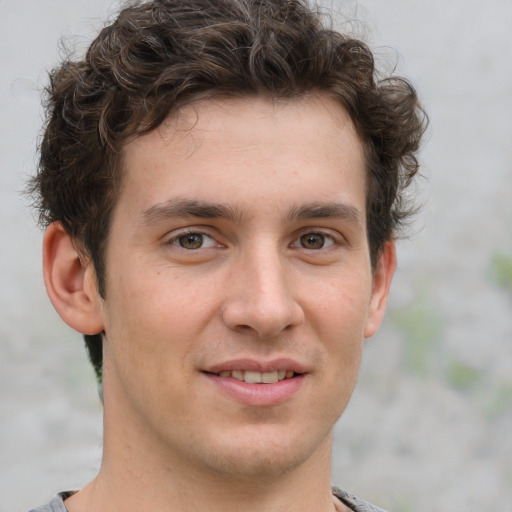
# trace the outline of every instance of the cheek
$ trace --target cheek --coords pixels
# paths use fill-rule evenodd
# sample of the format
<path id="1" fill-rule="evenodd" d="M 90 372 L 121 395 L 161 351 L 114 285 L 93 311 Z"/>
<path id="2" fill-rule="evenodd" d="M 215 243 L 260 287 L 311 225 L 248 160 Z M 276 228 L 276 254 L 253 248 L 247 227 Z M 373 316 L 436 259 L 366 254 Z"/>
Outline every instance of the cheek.
<path id="1" fill-rule="evenodd" d="M 364 338 L 364 329 L 368 315 L 371 293 L 371 282 L 364 276 L 353 274 L 351 279 L 343 278 L 332 280 L 321 287 L 321 293 L 310 294 L 309 299 L 310 318 L 314 319 L 317 328 L 327 331 L 329 339 L 340 337 L 347 340 Z"/>
<path id="2" fill-rule="evenodd" d="M 204 291 L 212 288 L 203 281 L 197 285 L 195 280 L 172 276 L 171 272 L 156 271 L 143 273 L 128 280 L 119 280 L 108 302 L 113 306 L 108 310 L 107 327 L 107 335 L 111 334 L 114 338 L 123 340 L 123 344 L 129 344 L 133 355 L 144 350 L 144 360 L 150 354 L 160 358 L 169 357 L 169 347 L 172 346 L 172 354 L 176 357 L 179 352 L 189 350 L 193 341 L 208 322 L 214 310 L 214 294 Z"/>
<path id="3" fill-rule="evenodd" d="M 340 399 L 339 404 L 344 404 L 348 400 L 355 384 L 359 370 L 364 342 L 364 331 L 367 318 L 370 293 L 370 285 L 365 280 L 356 276 L 353 280 L 338 280 L 331 282 L 329 286 L 324 287 L 324 293 L 316 298 L 311 308 L 315 308 L 316 314 L 312 310 L 309 316 L 313 323 L 313 328 L 324 347 L 325 360 L 324 365 L 328 381 L 328 387 L 338 390 L 334 394 Z"/>
<path id="4" fill-rule="evenodd" d="M 187 354 L 193 344 L 195 324 L 192 319 L 186 316 L 187 306 L 184 299 L 167 287 L 150 280 L 131 280 L 130 286 L 119 286 L 111 297 L 112 306 L 108 312 L 108 323 L 106 330 L 105 361 L 109 374 L 109 382 L 118 389 L 117 393 L 125 393 L 137 408 L 145 409 L 145 402 L 149 403 L 159 399 L 157 390 L 165 394 L 168 389 L 178 390 L 188 382 L 190 376 L 181 371 L 187 358 Z M 173 396 L 173 400 L 180 400 L 178 391 Z"/>

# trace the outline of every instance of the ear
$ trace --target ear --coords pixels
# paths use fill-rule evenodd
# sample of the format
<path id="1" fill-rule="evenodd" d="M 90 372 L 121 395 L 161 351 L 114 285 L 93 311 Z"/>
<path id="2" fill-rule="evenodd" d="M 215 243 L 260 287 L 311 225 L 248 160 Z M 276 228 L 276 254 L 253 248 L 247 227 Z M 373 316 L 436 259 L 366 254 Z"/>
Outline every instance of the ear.
<path id="1" fill-rule="evenodd" d="M 394 241 L 390 241 L 385 243 L 380 255 L 373 277 L 372 291 L 368 316 L 364 332 L 365 339 L 373 336 L 380 326 L 386 309 L 387 301 L 392 280 L 396 267 L 396 251 Z"/>
<path id="2" fill-rule="evenodd" d="M 59 222 L 55 222 L 48 226 L 44 237 L 43 248 L 43 271 L 45 284 L 48 295 L 57 312 L 64 322 L 77 331 L 84 334 L 98 334 L 104 330 L 101 313 L 102 309 L 102 300 L 97 289 L 96 276 L 92 262 L 87 258 L 78 252 L 71 238 Z"/>

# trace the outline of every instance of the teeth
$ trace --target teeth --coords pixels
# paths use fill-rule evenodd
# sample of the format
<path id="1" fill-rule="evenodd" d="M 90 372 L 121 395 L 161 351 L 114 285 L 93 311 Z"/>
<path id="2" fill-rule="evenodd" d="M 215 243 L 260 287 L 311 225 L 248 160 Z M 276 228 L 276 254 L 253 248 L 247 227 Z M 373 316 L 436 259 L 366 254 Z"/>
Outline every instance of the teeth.
<path id="1" fill-rule="evenodd" d="M 279 372 L 276 371 L 272 372 L 266 372 L 262 373 L 262 377 L 261 381 L 264 383 L 273 383 L 278 382 L 278 373 Z"/>
<path id="2" fill-rule="evenodd" d="M 262 376 L 263 374 L 259 372 L 249 371 L 245 371 L 244 380 L 245 382 L 250 383 L 261 383 L 262 381 Z"/>
<path id="3" fill-rule="evenodd" d="M 244 380 L 244 371 L 236 370 L 227 373 L 231 373 L 231 377 L 238 380 Z"/>
<path id="4" fill-rule="evenodd" d="M 279 370 L 268 372 L 247 371 L 241 370 L 235 370 L 231 371 L 227 370 L 219 372 L 219 376 L 225 378 L 231 378 L 253 384 L 258 383 L 272 384 L 285 379 L 291 378 L 295 375 L 293 371 Z"/>

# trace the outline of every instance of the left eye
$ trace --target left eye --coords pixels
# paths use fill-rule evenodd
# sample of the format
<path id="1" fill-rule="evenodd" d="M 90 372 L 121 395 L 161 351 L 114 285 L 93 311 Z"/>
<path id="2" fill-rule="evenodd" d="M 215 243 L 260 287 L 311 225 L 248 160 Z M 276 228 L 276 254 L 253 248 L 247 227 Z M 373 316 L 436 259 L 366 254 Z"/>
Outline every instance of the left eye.
<path id="1" fill-rule="evenodd" d="M 299 239 L 293 244 L 295 247 L 299 247 L 311 250 L 315 250 L 324 249 L 333 246 L 335 242 L 331 236 L 321 233 L 306 233 L 299 237 Z"/>
<path id="2" fill-rule="evenodd" d="M 177 245 L 185 249 L 193 250 L 215 246 L 216 244 L 215 240 L 211 237 L 203 233 L 187 233 L 176 237 L 172 242 L 173 245 Z"/>

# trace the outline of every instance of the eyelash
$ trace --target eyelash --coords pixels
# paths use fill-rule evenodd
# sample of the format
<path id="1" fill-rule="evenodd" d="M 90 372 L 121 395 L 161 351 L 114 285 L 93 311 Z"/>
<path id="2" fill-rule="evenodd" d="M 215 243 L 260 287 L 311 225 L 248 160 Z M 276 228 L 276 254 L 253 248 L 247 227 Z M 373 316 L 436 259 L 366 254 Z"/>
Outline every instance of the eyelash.
<path id="1" fill-rule="evenodd" d="M 316 251 L 327 249 L 339 244 L 335 236 L 329 233 L 326 233 L 320 230 L 310 230 L 302 233 L 290 246 L 294 248 Z M 308 248 L 298 244 L 304 243 L 306 238 L 309 237 L 310 241 L 315 238 L 320 238 L 324 241 L 322 247 L 312 248 Z M 327 246 L 325 245 L 327 242 Z"/>
<path id="2" fill-rule="evenodd" d="M 212 236 L 199 230 L 196 231 L 188 230 L 187 231 L 178 233 L 167 242 L 168 245 L 171 245 L 187 251 L 195 251 L 221 245 Z M 291 248 L 301 249 L 315 251 L 325 250 L 337 245 L 340 243 L 333 234 L 324 232 L 320 230 L 311 230 L 301 233 L 290 245 Z M 305 241 L 305 237 L 309 237 L 314 243 L 314 238 L 320 238 L 323 246 L 315 248 L 309 248 L 302 245 Z M 181 241 L 187 237 L 191 238 L 195 237 L 199 238 L 200 247 L 185 247 Z M 208 245 L 204 246 L 205 238 L 209 239 Z M 193 243 L 193 240 L 188 240 L 192 243 Z"/>
<path id="3" fill-rule="evenodd" d="M 198 231 L 187 230 L 176 235 L 171 239 L 169 240 L 168 244 L 178 247 L 185 250 L 192 251 L 217 246 L 219 245 L 217 241 L 211 236 L 204 232 Z M 188 237 L 190 238 L 195 237 L 200 237 L 201 243 L 201 247 L 194 247 L 190 248 L 184 247 L 180 241 Z M 211 241 L 207 247 L 204 247 L 203 244 L 205 237 Z"/>

